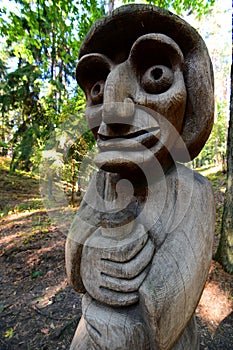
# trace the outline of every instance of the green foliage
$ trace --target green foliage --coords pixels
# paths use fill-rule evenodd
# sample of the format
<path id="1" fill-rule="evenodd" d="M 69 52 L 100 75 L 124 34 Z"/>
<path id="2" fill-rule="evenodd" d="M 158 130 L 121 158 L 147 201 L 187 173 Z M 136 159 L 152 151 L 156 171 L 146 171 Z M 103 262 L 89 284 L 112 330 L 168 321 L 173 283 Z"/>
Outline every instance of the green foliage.
<path id="1" fill-rule="evenodd" d="M 67 104 L 83 104 L 83 94 L 77 95 L 81 102 L 73 102 L 72 97 L 76 91 L 73 79 L 80 43 L 94 21 L 104 14 L 104 7 L 94 0 L 81 2 L 77 1 L 71 2 L 67 0 L 51 1 L 41 0 L 37 1 L 25 0 L 16 0 L 19 11 L 7 11 L 7 17 L 1 18 L 1 33 L 4 39 L 7 55 L 0 55 L 0 75 L 2 82 L 1 88 L 0 105 L 2 130 L 1 141 L 11 145 L 13 152 L 11 168 L 12 172 L 18 168 L 29 170 L 38 166 L 44 145 L 51 133 L 65 118 L 69 118 Z M 14 70 L 7 66 L 11 59 L 14 64 Z"/>
<path id="2" fill-rule="evenodd" d="M 9 339 L 13 337 L 14 336 L 14 332 L 13 328 L 9 328 L 11 329 L 6 330 L 5 334 L 5 338 L 8 338 Z"/>
<path id="3" fill-rule="evenodd" d="M 11 171 L 18 169 L 23 169 L 27 171 L 37 168 L 41 161 L 42 153 L 46 145 L 47 149 L 52 133 L 59 129 L 60 125 L 71 118 L 73 123 L 72 115 L 76 116 L 80 130 L 84 128 L 83 114 L 85 99 L 82 92 L 76 88 L 74 81 L 74 73 L 80 45 L 94 21 L 105 15 L 107 5 L 105 1 L 91 0 L 50 0 L 16 0 L 11 2 L 9 9 L 3 8 L 0 14 L 0 33 L 2 37 L 2 51 L 0 55 L 0 75 L 1 83 L 0 106 L 1 142 L 9 147 L 2 147 L 4 154 L 11 150 L 12 154 Z M 64 161 L 69 163 L 69 167 L 73 169 L 72 182 L 75 177 L 84 156 L 93 145 L 94 141 L 92 133 L 83 133 L 81 138 L 68 147 Z M 188 1 L 184 0 L 162 0 L 154 1 L 150 0 L 146 2 L 174 10 L 178 13 L 185 11 L 200 13 L 204 13 L 211 7 L 215 0 Z M 50 148 L 59 152 L 59 141 Z"/>
<path id="4" fill-rule="evenodd" d="M 6 143 L 2 141 L 0 141 L 0 147 L 6 147 L 7 148 L 8 147 Z"/>
<path id="5" fill-rule="evenodd" d="M 207 14 L 211 9 L 215 2 L 215 0 L 163 0 L 146 0 L 147 3 L 155 5 L 166 9 L 171 10 L 179 15 L 184 14 L 182 13 L 187 12 L 188 14 L 195 13 L 197 17 L 201 17 L 203 15 Z M 133 0 L 124 0 L 125 3 L 134 2 L 136 2 Z"/>
<path id="6" fill-rule="evenodd" d="M 225 197 L 224 204 L 222 221 L 221 234 L 220 240 L 217 252 L 215 258 L 221 263 L 224 270 L 233 275 L 233 211 L 233 66 L 231 66 L 231 85 L 230 108 L 230 115 L 228 132 L 227 143 L 227 177 Z"/>
<path id="7" fill-rule="evenodd" d="M 37 278 L 42 276 L 43 274 L 41 271 L 37 270 L 33 271 L 32 270 L 31 277 L 33 278 Z"/>
<path id="8" fill-rule="evenodd" d="M 226 102 L 222 102 L 217 104 L 217 111 L 215 120 L 213 128 L 210 136 L 206 144 L 203 149 L 199 155 L 194 161 L 195 166 L 199 166 L 216 163 L 225 163 L 226 145 L 227 123 L 227 117 L 228 111 Z"/>
<path id="9" fill-rule="evenodd" d="M 91 150 L 95 143 L 94 137 L 92 133 L 88 128 L 84 115 L 84 109 L 85 103 L 84 96 L 80 93 L 79 98 L 75 97 L 70 100 L 64 107 L 60 117 L 60 124 L 57 126 L 47 142 L 45 149 L 42 153 L 42 159 L 40 165 L 41 180 L 46 193 L 44 194 L 48 199 L 53 197 L 55 188 L 61 185 L 62 181 L 71 184 L 69 195 L 73 198 L 78 178 L 78 173 L 84 157 L 86 160 L 87 153 Z"/>

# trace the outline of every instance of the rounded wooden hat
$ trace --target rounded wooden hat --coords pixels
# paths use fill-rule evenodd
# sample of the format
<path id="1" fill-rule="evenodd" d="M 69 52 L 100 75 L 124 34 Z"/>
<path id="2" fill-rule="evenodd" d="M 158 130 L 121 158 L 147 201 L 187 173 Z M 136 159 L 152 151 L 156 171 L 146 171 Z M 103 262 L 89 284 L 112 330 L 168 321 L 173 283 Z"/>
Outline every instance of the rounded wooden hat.
<path id="1" fill-rule="evenodd" d="M 200 152 L 208 138 L 213 125 L 214 115 L 214 84 L 212 64 L 205 43 L 201 37 L 193 27 L 179 17 L 164 9 L 152 5 L 135 4 L 123 6 L 115 10 L 110 16 L 100 19 L 92 26 L 83 43 L 80 49 L 79 58 L 87 54 L 94 53 L 98 53 L 103 54 L 110 58 L 114 63 L 120 63 L 127 59 L 132 45 L 138 37 L 150 33 L 162 33 L 172 38 L 179 46 L 184 56 L 184 78 L 187 91 L 187 98 L 186 109 L 183 127 L 181 135 L 189 152 L 191 159 L 195 158 Z M 184 162 L 188 160 L 182 151 L 182 147 L 177 146 L 176 155 L 176 160 Z"/>

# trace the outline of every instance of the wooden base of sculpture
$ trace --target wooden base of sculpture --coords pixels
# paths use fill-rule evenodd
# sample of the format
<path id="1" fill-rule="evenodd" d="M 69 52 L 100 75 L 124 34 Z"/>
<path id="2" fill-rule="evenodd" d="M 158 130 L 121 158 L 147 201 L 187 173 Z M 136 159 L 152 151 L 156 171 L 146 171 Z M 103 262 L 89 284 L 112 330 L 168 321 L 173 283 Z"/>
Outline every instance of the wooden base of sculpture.
<path id="1" fill-rule="evenodd" d="M 177 342 L 172 348 L 172 350 L 185 350 L 183 349 L 192 350 L 199 350 L 199 340 L 196 323 L 195 317 L 193 316 L 185 329 L 183 333 Z M 113 345 L 111 338 L 107 339 L 105 347 L 101 348 L 101 350 L 123 350 L 155 350 L 160 349 L 155 347 L 153 348 L 147 343 L 148 339 L 145 339 L 145 343 L 143 343 L 144 339 L 143 336 L 138 343 L 138 335 L 140 328 L 137 331 L 137 337 L 133 339 L 134 334 L 127 338 L 128 339 L 126 344 L 124 344 L 122 338 L 122 333 L 118 339 L 118 344 Z M 86 326 L 86 322 L 83 316 L 79 323 L 79 325 L 76 331 L 71 345 L 69 350 L 100 350 L 100 348 L 96 347 L 93 344 L 91 339 L 87 331 Z M 119 336 L 117 326 L 116 336 Z"/>

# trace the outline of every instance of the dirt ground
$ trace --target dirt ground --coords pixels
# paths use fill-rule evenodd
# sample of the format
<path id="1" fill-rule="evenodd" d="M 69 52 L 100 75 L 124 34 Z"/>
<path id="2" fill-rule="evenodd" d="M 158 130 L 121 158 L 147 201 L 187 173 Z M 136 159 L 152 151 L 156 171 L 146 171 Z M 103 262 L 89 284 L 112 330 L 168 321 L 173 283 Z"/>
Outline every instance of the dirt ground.
<path id="1" fill-rule="evenodd" d="M 59 232 L 55 225 L 51 223 L 42 204 L 39 193 L 38 180 L 30 178 L 25 175 L 9 175 L 7 170 L 2 169 L 0 173 L 1 189 L 1 209 L 3 213 L 1 221 L 0 246 L 1 250 L 0 255 L 1 276 L 0 281 L 0 350 L 56 350 L 69 349 L 69 345 L 81 315 L 81 296 L 74 292 L 68 285 L 66 280 L 64 254 L 65 235 Z M 213 261 L 208 280 L 197 310 L 198 324 L 201 337 L 201 350 L 233 350 L 233 278 L 222 270 L 220 265 Z"/>

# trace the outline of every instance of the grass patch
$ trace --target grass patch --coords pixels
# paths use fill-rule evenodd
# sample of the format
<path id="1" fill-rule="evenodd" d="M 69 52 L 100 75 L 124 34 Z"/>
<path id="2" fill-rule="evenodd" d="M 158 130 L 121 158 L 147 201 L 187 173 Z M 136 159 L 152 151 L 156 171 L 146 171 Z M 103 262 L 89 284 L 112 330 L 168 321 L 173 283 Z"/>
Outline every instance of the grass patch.
<path id="1" fill-rule="evenodd" d="M 200 168 L 194 169 L 197 171 L 202 175 L 206 177 L 211 183 L 214 189 L 215 190 L 219 190 L 223 192 L 225 192 L 226 182 L 226 173 L 223 173 L 221 169 L 221 167 L 211 166 L 209 166 L 204 168 Z"/>
<path id="2" fill-rule="evenodd" d="M 8 215 L 13 213 L 32 212 L 39 209 L 43 208 L 42 200 L 39 193 L 39 181 L 38 176 L 33 174 L 22 171 L 17 171 L 14 173 L 9 172 L 10 159 L 2 157 L 0 157 L 0 180 L 1 184 L 0 193 L 0 218 Z"/>

